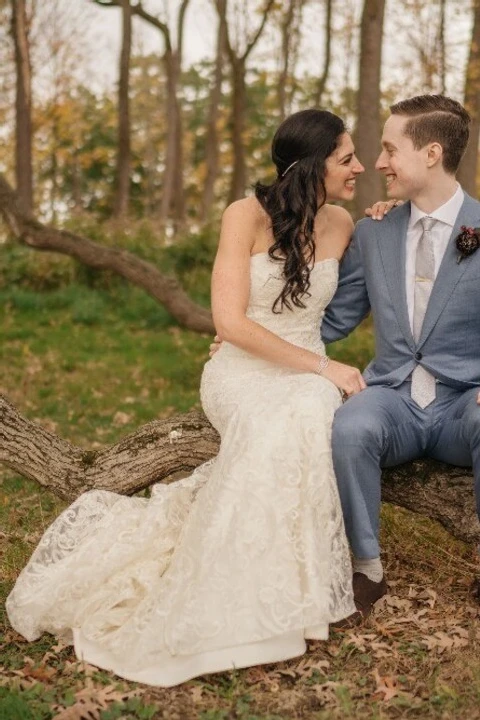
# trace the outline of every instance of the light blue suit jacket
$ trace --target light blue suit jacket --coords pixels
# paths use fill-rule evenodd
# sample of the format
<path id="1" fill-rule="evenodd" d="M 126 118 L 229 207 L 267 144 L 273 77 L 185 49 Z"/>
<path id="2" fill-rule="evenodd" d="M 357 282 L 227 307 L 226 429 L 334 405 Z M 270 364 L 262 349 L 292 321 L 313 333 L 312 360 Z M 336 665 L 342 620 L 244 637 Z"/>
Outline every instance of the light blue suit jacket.
<path id="1" fill-rule="evenodd" d="M 326 311 L 321 330 L 324 343 L 330 343 L 347 336 L 371 310 L 374 324 L 376 348 L 375 357 L 365 370 L 364 376 L 368 384 L 398 386 L 409 377 L 418 362 L 442 382 L 457 389 L 464 390 L 480 385 L 480 249 L 457 264 L 458 252 L 454 243 L 462 225 L 480 228 L 480 203 L 466 194 L 430 296 L 419 343 L 414 342 L 409 322 L 406 298 L 405 268 L 406 256 L 406 236 L 410 213 L 410 202 L 393 210 L 380 222 L 365 218 L 357 224 L 352 241 L 341 264 L 338 289 Z"/>

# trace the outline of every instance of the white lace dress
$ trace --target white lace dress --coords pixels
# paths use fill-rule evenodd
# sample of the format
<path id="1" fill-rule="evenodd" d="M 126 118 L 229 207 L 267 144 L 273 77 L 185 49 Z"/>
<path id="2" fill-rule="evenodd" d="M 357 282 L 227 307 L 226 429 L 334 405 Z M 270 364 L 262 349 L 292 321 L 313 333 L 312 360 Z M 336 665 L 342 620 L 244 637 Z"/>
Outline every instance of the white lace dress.
<path id="1" fill-rule="evenodd" d="M 105 491 L 90 491 L 79 497 L 47 530 L 7 600 L 7 611 L 13 627 L 30 641 L 46 630 L 74 642 L 77 657 L 131 680 L 169 687 L 201 674 L 287 659 L 305 652 L 305 638 L 327 639 L 329 623 L 354 613 L 349 553 L 331 459 L 330 440 L 332 417 L 341 400 L 336 386 L 320 376 L 282 369 L 225 343 L 206 365 L 200 386 L 203 409 L 222 437 L 219 455 L 182 481 L 154 487 L 151 499 L 126 497 Z M 339 265 L 333 258 L 315 264 L 311 274 L 311 294 L 304 308 L 273 315 L 271 307 L 283 284 L 278 266 L 265 253 L 252 257 L 249 317 L 291 342 L 314 351 L 323 352 L 319 331 L 323 311 L 335 291 Z"/>

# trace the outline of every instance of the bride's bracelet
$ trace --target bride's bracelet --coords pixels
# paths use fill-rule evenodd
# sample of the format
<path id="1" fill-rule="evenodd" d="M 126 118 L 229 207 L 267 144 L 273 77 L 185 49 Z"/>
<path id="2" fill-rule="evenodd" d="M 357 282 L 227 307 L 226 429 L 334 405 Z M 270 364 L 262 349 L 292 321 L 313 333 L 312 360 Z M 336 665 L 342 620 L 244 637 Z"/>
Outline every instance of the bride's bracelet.
<path id="1" fill-rule="evenodd" d="M 320 356 L 318 367 L 317 366 L 316 374 L 323 375 L 324 370 L 327 368 L 330 362 L 330 358 L 329 357 L 325 355 L 326 356 Z"/>

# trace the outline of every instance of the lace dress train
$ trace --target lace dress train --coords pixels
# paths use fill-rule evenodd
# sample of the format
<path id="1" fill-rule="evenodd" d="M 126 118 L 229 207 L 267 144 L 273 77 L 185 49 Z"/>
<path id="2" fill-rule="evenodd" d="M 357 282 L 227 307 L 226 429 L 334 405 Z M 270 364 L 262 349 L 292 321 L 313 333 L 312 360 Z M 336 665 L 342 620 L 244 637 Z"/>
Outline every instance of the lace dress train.
<path id="1" fill-rule="evenodd" d="M 305 638 L 328 638 L 328 624 L 354 612 L 350 561 L 331 458 L 330 437 L 333 414 L 341 402 L 338 390 L 322 377 L 285 370 L 251 356 L 226 343 L 205 366 L 201 386 L 202 406 L 221 436 L 220 453 L 187 478 L 168 485 L 155 485 L 150 499 L 123 496 L 104 491 L 91 491 L 79 497 L 47 530 L 6 602 L 11 625 L 30 641 L 47 631 L 74 642 L 77 656 L 128 679 L 169 687 L 201 674 L 287 659 L 305 652 Z M 319 326 L 324 308 L 335 291 L 338 270 L 336 260 L 317 263 L 311 273 L 311 294 L 306 308 L 275 315 L 270 310 L 282 281 L 277 267 L 264 254 L 253 257 L 249 316 L 294 343 L 321 352 Z"/>

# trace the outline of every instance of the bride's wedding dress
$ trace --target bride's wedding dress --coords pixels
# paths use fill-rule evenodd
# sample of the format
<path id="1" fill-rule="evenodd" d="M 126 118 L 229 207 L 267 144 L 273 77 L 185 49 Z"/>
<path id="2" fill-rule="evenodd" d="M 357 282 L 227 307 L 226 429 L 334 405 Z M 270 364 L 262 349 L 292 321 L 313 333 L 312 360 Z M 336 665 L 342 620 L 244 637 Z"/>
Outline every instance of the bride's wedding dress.
<path id="1" fill-rule="evenodd" d="M 221 435 L 220 453 L 184 480 L 154 487 L 151 498 L 127 497 L 99 490 L 82 494 L 47 530 L 7 600 L 7 611 L 13 627 L 30 641 L 46 630 L 74 642 L 77 657 L 131 680 L 164 686 L 174 685 L 201 674 L 287 659 L 305 652 L 305 638 L 327 639 L 328 624 L 354 613 L 349 553 L 332 465 L 330 439 L 333 414 L 342 401 L 335 385 L 320 376 L 288 370 L 254 357 L 225 342 L 205 367 L 201 385 L 202 408 Z M 325 352 L 319 336 L 323 311 L 336 290 L 339 263 L 333 258 L 316 263 L 312 270 L 310 294 L 304 307 L 273 314 L 272 305 L 283 286 L 280 266 L 263 253 L 251 258 L 251 289 L 248 316 L 290 342 L 319 353 Z"/>

